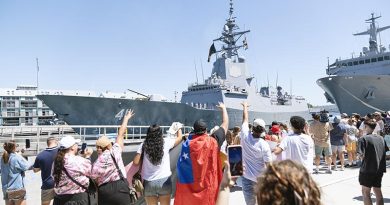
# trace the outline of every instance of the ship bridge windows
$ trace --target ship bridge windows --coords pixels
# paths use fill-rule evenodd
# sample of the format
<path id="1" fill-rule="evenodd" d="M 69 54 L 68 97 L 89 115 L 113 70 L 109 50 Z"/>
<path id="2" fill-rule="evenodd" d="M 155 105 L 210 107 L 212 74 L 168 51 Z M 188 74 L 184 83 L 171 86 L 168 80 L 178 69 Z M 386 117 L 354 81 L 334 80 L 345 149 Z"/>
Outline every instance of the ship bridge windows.
<path id="1" fill-rule="evenodd" d="M 390 56 L 384 56 L 384 60 L 390 60 Z"/>
<path id="2" fill-rule="evenodd" d="M 364 60 L 360 60 L 359 63 L 360 64 L 364 64 Z"/>
<path id="3" fill-rule="evenodd" d="M 383 61 L 383 56 L 379 57 L 378 56 L 378 61 Z"/>
<path id="4" fill-rule="evenodd" d="M 342 67 L 346 67 L 347 65 L 347 63 L 342 63 Z"/>
<path id="5" fill-rule="evenodd" d="M 354 65 L 358 65 L 358 61 L 354 61 L 353 64 Z"/>
<path id="6" fill-rule="evenodd" d="M 371 62 L 370 59 L 365 59 L 365 62 L 366 64 Z"/>
<path id="7" fill-rule="evenodd" d="M 354 64 L 352 62 L 348 62 L 348 66 L 352 66 Z"/>
<path id="8" fill-rule="evenodd" d="M 371 61 L 372 63 L 377 62 L 377 58 L 371 58 Z"/>

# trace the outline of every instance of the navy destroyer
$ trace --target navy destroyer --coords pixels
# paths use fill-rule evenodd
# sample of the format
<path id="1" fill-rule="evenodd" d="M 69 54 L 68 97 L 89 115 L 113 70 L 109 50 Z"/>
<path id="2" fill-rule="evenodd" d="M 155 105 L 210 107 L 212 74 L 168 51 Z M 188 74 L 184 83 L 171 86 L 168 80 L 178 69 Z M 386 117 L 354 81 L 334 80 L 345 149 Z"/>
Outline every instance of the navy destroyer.
<path id="1" fill-rule="evenodd" d="M 390 26 L 381 27 L 377 26 L 376 20 L 382 16 L 376 16 L 372 13 L 371 18 L 366 20 L 366 23 L 370 23 L 370 28 L 366 31 L 354 34 L 355 36 L 360 35 L 369 35 L 369 47 L 363 47 L 362 51 L 358 57 L 353 57 L 349 59 L 338 59 L 332 64 L 328 66 L 326 72 L 329 76 L 317 80 L 317 84 L 325 91 L 325 96 L 328 101 L 337 105 L 341 113 L 348 113 L 346 114 L 357 113 L 363 115 L 377 111 L 383 112 L 390 110 L 390 52 L 386 51 L 386 47 L 378 44 L 378 37 L 380 32 L 390 28 Z"/>
<path id="2" fill-rule="evenodd" d="M 116 98 L 100 96 L 100 97 L 56 95 L 39 95 L 37 96 L 67 123 L 71 125 L 118 125 L 127 108 L 134 109 L 136 114 L 132 120 L 131 124 L 138 125 L 148 125 L 156 123 L 166 125 L 178 120 L 188 126 L 192 126 L 195 120 L 201 118 L 208 122 L 208 126 L 220 125 L 221 117 L 217 107 L 218 103 L 222 102 L 226 105 L 230 120 L 228 125 L 231 127 L 242 124 L 242 102 L 246 101 L 250 104 L 249 115 L 251 119 L 262 118 L 269 124 L 273 121 L 287 122 L 292 115 L 299 115 L 308 119 L 310 116 L 306 101 L 303 97 L 290 95 L 279 86 L 274 88 L 269 86 L 258 89 L 255 84 L 254 77 L 250 75 L 245 58 L 239 54 L 239 50 L 244 50 L 248 48 L 245 36 L 250 30 L 240 30 L 233 15 L 233 4 L 231 0 L 229 14 L 223 27 L 222 34 L 219 38 L 214 39 L 209 51 L 209 61 L 212 54 L 216 56 L 211 75 L 204 82 L 191 84 L 186 91 L 182 92 L 181 103 L 169 102 L 151 96 L 138 93 L 138 97 L 130 98 Z"/>

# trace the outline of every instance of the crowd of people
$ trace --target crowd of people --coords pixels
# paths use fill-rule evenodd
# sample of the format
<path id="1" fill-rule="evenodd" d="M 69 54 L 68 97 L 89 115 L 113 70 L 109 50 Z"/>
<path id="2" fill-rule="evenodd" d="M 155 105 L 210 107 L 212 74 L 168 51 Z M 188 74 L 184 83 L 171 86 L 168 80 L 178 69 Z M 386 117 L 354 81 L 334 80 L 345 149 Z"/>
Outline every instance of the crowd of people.
<path id="1" fill-rule="evenodd" d="M 172 137 L 165 137 L 161 127 L 155 124 L 148 128 L 145 140 L 139 147 L 132 164 L 139 167 L 143 183 L 143 195 L 148 205 L 169 205 L 173 195 L 175 205 L 193 204 L 212 205 L 228 204 L 229 200 L 230 187 L 237 186 L 237 176 L 231 176 L 228 147 L 239 145 L 242 149 L 242 191 L 246 205 L 267 204 L 321 205 L 321 192 L 311 175 L 320 173 L 321 158 L 324 159 L 327 174 L 350 167 L 360 166 L 359 182 L 362 187 L 362 195 L 365 204 L 372 204 L 370 192 L 374 191 L 377 204 L 383 204 L 381 185 L 383 174 L 386 170 L 386 152 L 388 148 L 384 139 L 384 135 L 390 135 L 390 113 L 381 113 L 377 112 L 361 117 L 355 113 L 350 116 L 344 113 L 331 119 L 326 112 L 313 115 L 313 120 L 310 124 L 300 116 L 290 117 L 290 125 L 273 121 L 269 127 L 263 119 L 249 120 L 248 103 L 242 102 L 243 114 L 242 124 L 228 130 L 229 118 L 224 104 L 220 103 L 218 107 L 221 111 L 222 123 L 208 131 L 209 126 L 202 118 L 194 122 L 192 133 L 183 133 L 183 124 L 177 122 L 173 123 L 168 132 Z M 79 146 L 80 141 L 71 136 L 64 136 L 59 142 L 53 137 L 47 138 L 47 148 L 37 155 L 34 165 L 30 165 L 22 156 L 16 153 L 17 144 L 13 140 L 3 144 L 4 152 L 1 159 L 1 176 L 3 196 L 6 205 L 26 205 L 26 191 L 23 178 L 27 170 L 31 169 L 35 172 L 41 172 L 41 204 L 68 205 L 112 204 L 125 205 L 131 202 L 131 188 L 126 178 L 127 174 L 122 157 L 124 138 L 129 120 L 135 115 L 131 109 L 125 115 L 114 143 L 106 136 L 101 136 L 96 142 L 97 160 L 91 162 L 92 148 L 87 148 L 80 153 Z M 170 151 L 177 146 L 181 147 L 176 165 L 177 180 L 173 180 Z M 91 197 L 91 187 L 95 187 L 97 198 Z M 344 158 L 344 153 L 348 153 L 348 163 Z"/>

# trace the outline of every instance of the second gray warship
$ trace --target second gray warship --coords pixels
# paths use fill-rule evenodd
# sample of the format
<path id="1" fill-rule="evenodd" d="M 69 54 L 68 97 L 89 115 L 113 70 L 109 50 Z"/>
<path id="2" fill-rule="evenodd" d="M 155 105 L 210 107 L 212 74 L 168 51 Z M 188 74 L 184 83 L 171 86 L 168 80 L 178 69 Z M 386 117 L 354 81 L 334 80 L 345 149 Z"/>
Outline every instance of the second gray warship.
<path id="1" fill-rule="evenodd" d="M 317 84 L 325 91 L 325 95 L 328 101 L 337 105 L 341 113 L 345 113 L 349 114 L 356 113 L 363 115 L 377 111 L 384 112 L 390 110 L 390 52 L 386 51 L 386 47 L 378 44 L 378 36 L 380 32 L 390 28 L 390 26 L 381 27 L 377 26 L 376 19 L 380 18 L 380 16 L 375 17 L 372 12 L 371 18 L 366 20 L 366 23 L 370 23 L 370 28 L 366 31 L 354 34 L 355 35 L 369 35 L 369 47 L 363 47 L 362 51 L 358 57 L 354 57 L 347 59 L 337 59 L 333 64 L 329 65 L 326 72 L 329 76 L 317 80 Z"/>
<path id="2" fill-rule="evenodd" d="M 240 31 L 236 23 L 236 19 L 233 15 L 233 4 L 230 0 L 229 16 L 226 20 L 220 38 L 214 39 L 209 51 L 209 57 L 216 54 L 216 59 L 210 76 L 201 83 L 195 83 L 189 86 L 187 91 L 182 92 L 181 103 L 169 102 L 146 95 L 131 98 L 127 97 L 97 97 L 57 95 L 39 95 L 37 96 L 67 123 L 71 125 L 118 125 L 127 108 L 135 109 L 136 114 L 130 123 L 134 125 L 146 125 L 155 124 L 168 125 L 175 121 L 179 121 L 188 126 L 192 126 L 195 120 L 202 118 L 207 122 L 210 127 L 221 124 L 221 117 L 217 106 L 220 101 L 226 105 L 229 117 L 229 127 L 240 125 L 242 121 L 242 102 L 246 101 L 250 104 L 249 111 L 249 119 L 262 118 L 269 124 L 273 121 L 287 122 L 291 116 L 298 115 L 309 119 L 310 115 L 306 101 L 303 97 L 290 95 L 279 86 L 274 88 L 269 86 L 258 89 L 255 84 L 254 77 L 250 75 L 245 58 L 238 53 L 240 49 L 247 49 L 247 43 L 245 38 L 241 45 L 241 40 L 250 30 Z M 218 51 L 214 45 L 218 43 L 221 45 Z"/>

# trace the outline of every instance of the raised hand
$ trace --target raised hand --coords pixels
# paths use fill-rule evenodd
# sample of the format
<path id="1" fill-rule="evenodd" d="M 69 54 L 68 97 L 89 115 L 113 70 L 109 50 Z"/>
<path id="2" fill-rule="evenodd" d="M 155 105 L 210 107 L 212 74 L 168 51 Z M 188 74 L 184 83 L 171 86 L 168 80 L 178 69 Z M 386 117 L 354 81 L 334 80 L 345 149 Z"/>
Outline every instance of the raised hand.
<path id="1" fill-rule="evenodd" d="M 134 116 L 134 111 L 131 109 L 129 109 L 125 115 L 124 118 L 126 120 L 128 120 Z"/>
<path id="2" fill-rule="evenodd" d="M 245 101 L 240 104 L 245 108 L 249 107 L 249 104 Z"/>
<path id="3" fill-rule="evenodd" d="M 219 101 L 219 105 L 216 106 L 222 110 L 227 108 L 226 107 L 224 103 L 220 102 Z"/>

